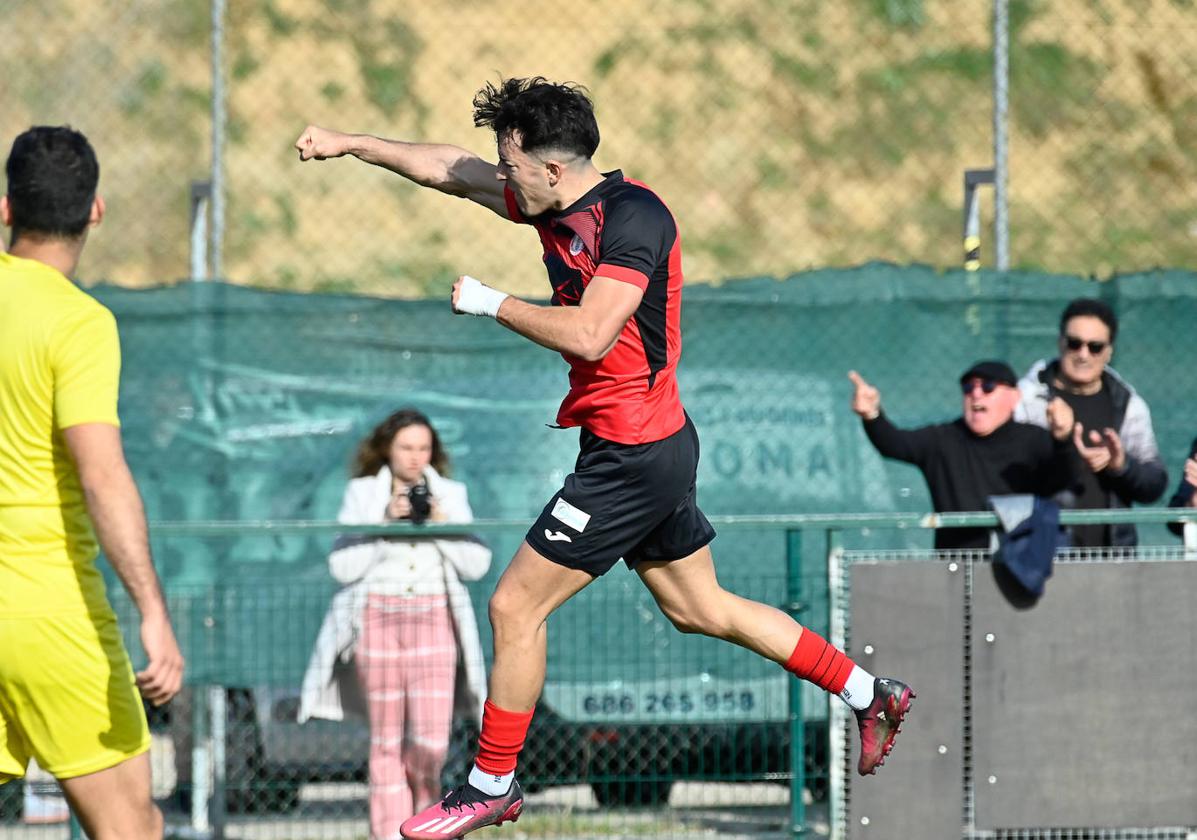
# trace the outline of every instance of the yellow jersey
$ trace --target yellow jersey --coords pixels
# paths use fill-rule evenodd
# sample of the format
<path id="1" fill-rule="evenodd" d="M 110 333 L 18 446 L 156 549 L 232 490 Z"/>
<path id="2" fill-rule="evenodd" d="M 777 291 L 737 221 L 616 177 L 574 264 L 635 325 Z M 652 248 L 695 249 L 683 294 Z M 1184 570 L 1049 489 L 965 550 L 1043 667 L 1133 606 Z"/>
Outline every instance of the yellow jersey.
<path id="1" fill-rule="evenodd" d="M 62 429 L 85 423 L 119 424 L 117 409 L 120 363 L 119 337 L 113 314 L 58 271 L 42 263 L 0 252 L 0 618 L 33 616 L 48 617 L 85 613 L 110 615 L 103 579 L 95 565 L 98 548 L 74 463 L 65 444 Z"/>

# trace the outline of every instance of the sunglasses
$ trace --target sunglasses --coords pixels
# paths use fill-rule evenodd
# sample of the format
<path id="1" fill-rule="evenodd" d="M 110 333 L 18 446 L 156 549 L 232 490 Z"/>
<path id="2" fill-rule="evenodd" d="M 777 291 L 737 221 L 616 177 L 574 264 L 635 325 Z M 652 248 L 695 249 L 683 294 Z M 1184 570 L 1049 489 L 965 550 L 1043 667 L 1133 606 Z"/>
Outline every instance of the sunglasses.
<path id="1" fill-rule="evenodd" d="M 1082 347 L 1086 347 L 1091 355 L 1097 355 L 1101 353 L 1109 346 L 1109 342 L 1092 340 L 1093 341 L 1086 341 L 1074 336 L 1064 336 L 1064 340 L 1067 347 L 1070 351 L 1075 352 L 1079 351 Z"/>
<path id="2" fill-rule="evenodd" d="M 993 393 L 1000 383 L 992 379 L 984 379 L 974 378 L 960 382 L 963 395 L 971 395 L 978 385 L 985 394 Z"/>

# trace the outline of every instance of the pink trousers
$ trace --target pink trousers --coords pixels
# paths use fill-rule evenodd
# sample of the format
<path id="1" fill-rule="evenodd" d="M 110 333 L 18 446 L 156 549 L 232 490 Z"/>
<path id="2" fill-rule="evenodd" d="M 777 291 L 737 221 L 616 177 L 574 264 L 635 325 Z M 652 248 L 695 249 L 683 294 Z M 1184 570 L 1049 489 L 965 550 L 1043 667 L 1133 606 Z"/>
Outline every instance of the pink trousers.
<path id="1" fill-rule="evenodd" d="M 363 633 L 356 652 L 357 671 L 367 698 L 371 739 L 369 762 L 370 815 L 371 840 L 392 840 L 400 837 L 399 826 L 408 817 L 441 798 L 440 775 L 448 749 L 452 721 L 457 648 L 447 596 L 400 597 L 371 594 L 363 616 Z"/>

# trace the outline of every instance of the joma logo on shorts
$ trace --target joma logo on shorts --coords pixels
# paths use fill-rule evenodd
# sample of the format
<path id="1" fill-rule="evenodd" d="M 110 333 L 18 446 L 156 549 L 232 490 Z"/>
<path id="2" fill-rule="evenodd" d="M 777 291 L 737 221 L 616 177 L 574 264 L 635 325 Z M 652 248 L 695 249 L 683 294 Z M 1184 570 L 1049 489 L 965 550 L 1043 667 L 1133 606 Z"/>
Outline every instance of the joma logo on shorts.
<path id="1" fill-rule="evenodd" d="M 572 542 L 571 537 L 559 531 L 551 531 L 545 528 L 544 532 L 545 538 L 551 541 L 559 541 Z"/>

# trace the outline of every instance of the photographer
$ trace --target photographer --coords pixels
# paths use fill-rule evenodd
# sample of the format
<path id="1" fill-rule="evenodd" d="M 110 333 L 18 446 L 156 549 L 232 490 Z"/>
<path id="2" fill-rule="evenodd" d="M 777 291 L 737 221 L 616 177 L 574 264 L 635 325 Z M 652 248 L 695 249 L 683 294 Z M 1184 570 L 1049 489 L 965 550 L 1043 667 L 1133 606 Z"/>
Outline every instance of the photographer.
<path id="1" fill-rule="evenodd" d="M 320 632 L 304 682 L 299 721 L 316 716 L 340 721 L 361 689 L 371 732 L 369 765 L 371 838 L 397 838 L 402 820 L 439 799 L 441 769 L 446 757 L 455 707 L 480 725 L 485 685 L 483 658 L 472 603 L 461 580 L 477 580 L 489 570 L 491 551 L 471 538 L 378 537 L 339 535 L 328 560 L 333 577 L 344 585 L 334 598 Z M 417 411 L 403 408 L 386 418 L 360 443 L 337 521 L 347 524 L 371 524 L 391 521 L 467 523 L 473 520 L 465 485 L 443 477 L 449 462 L 429 418 Z"/>

